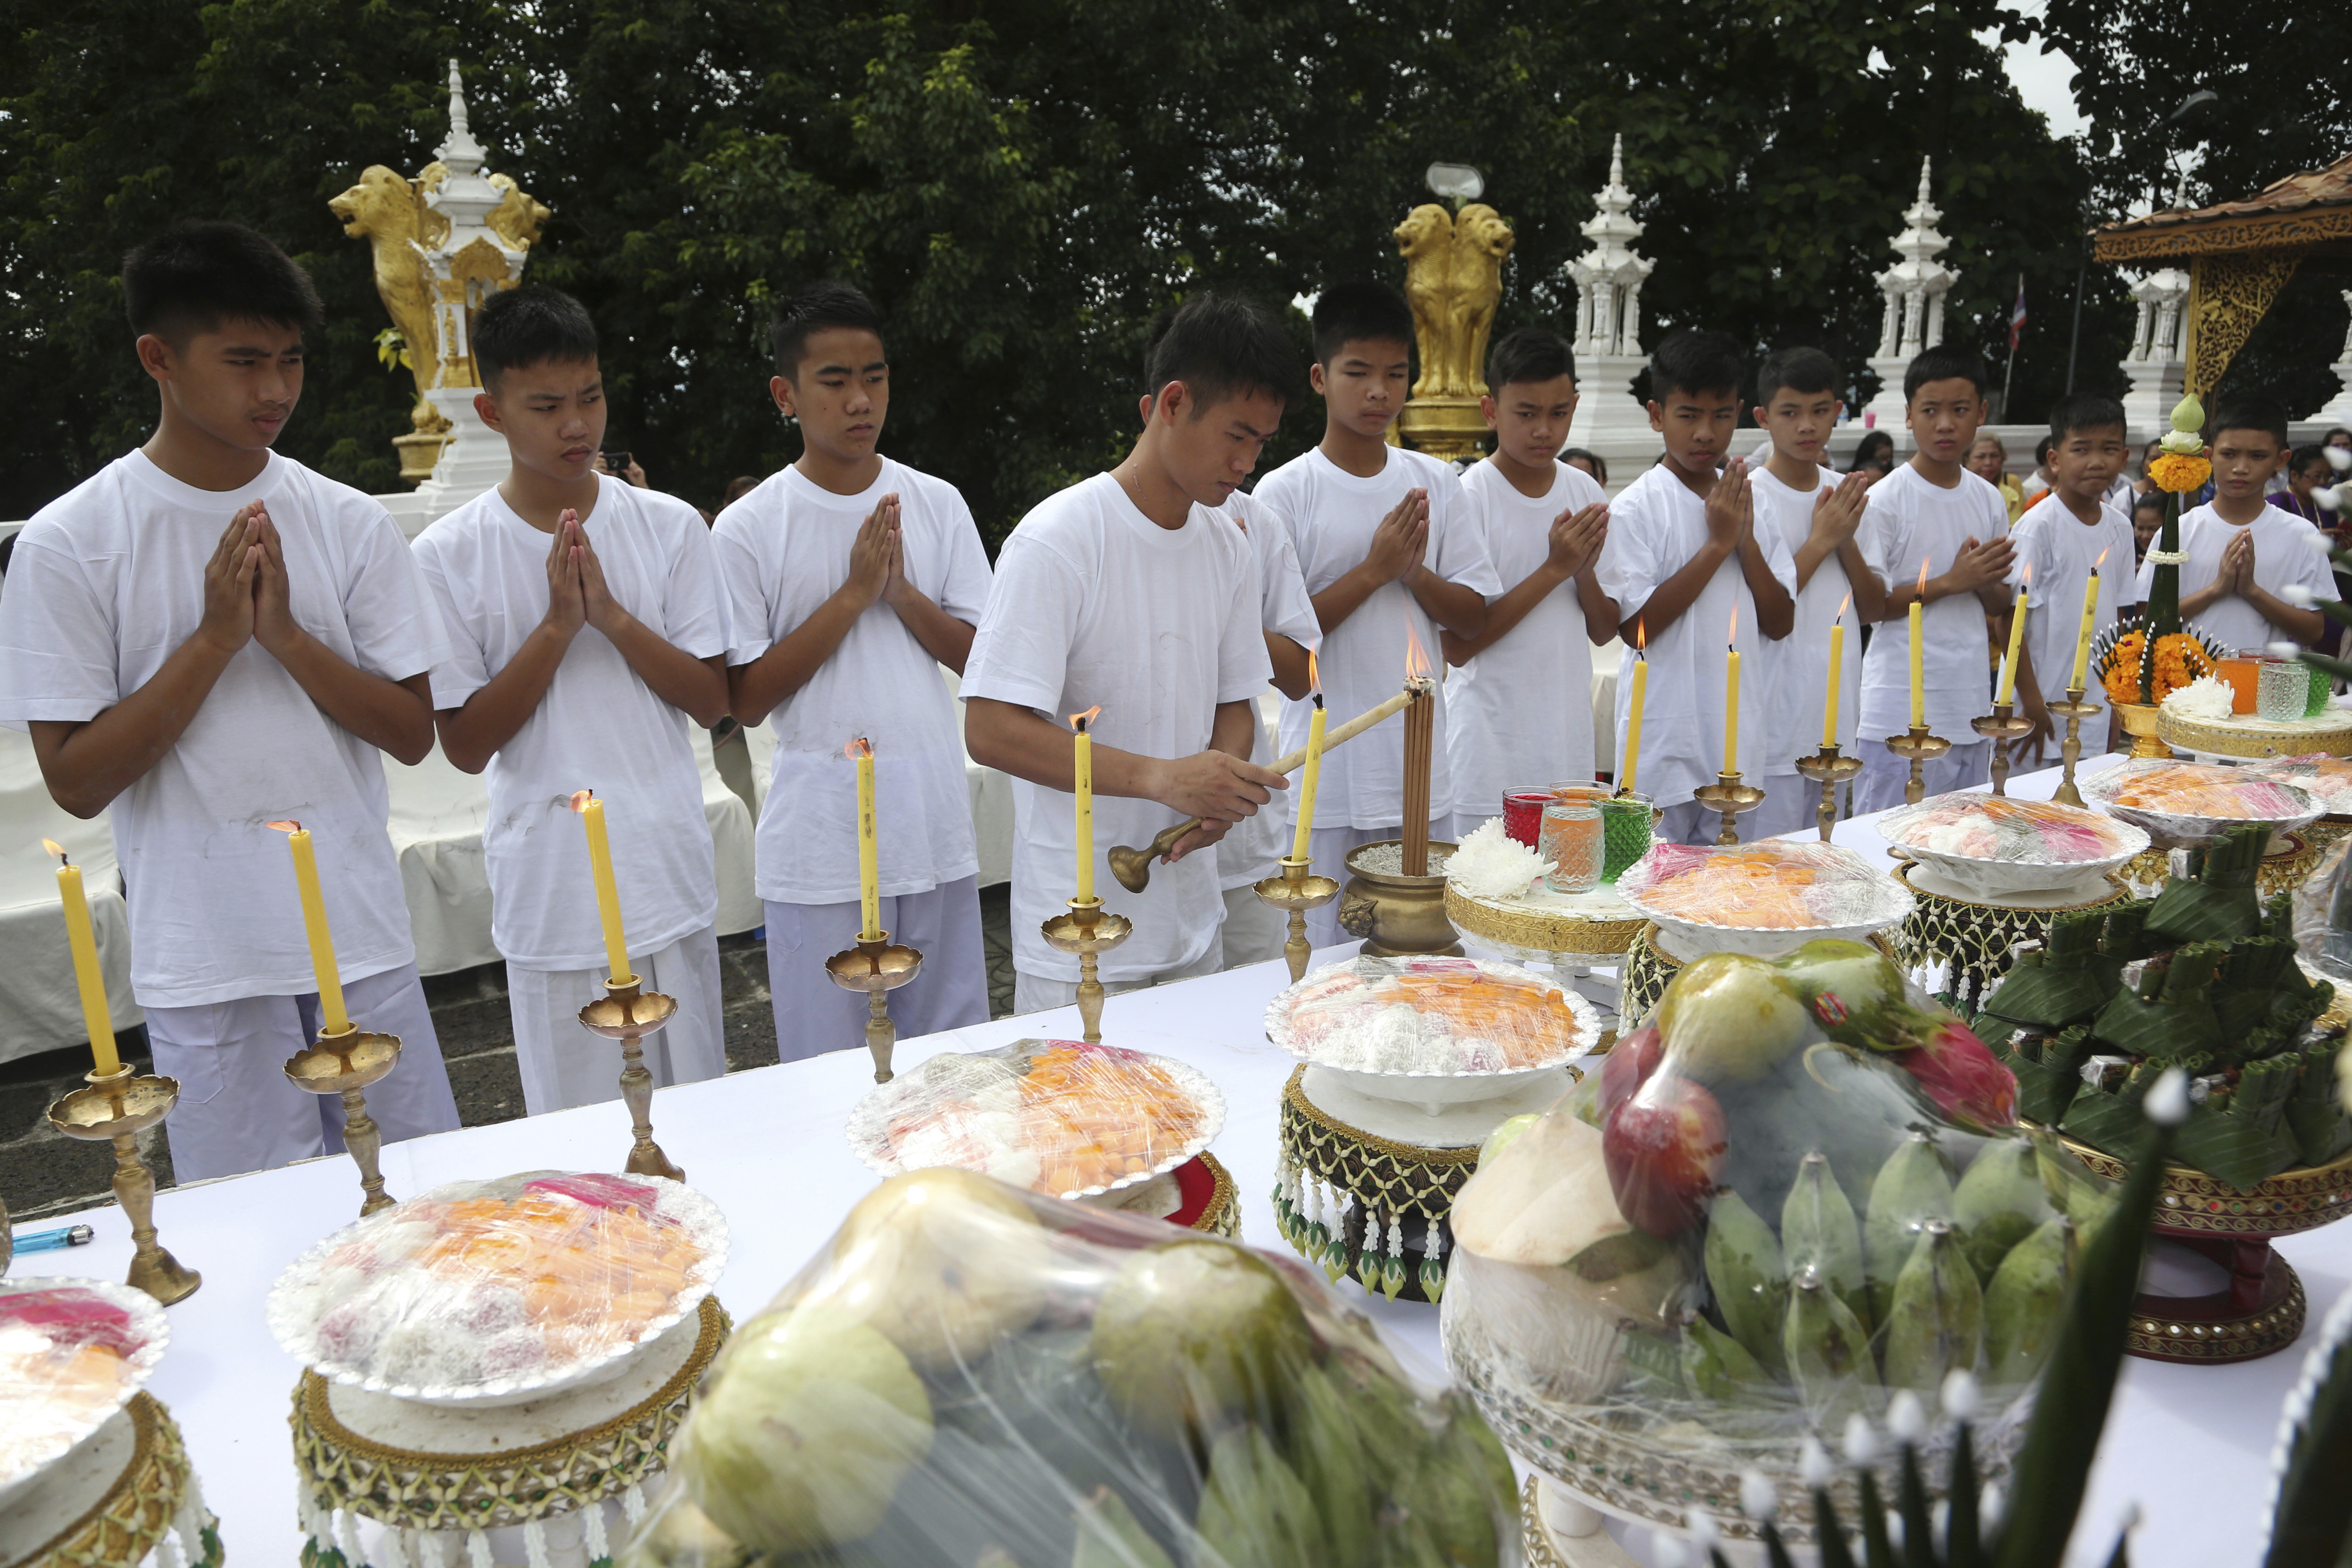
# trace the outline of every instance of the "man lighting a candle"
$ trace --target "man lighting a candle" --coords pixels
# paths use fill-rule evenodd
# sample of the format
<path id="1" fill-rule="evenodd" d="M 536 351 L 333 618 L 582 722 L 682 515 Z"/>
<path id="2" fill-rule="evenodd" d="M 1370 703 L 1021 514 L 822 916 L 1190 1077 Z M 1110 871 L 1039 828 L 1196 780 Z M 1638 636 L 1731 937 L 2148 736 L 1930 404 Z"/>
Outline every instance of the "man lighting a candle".
<path id="1" fill-rule="evenodd" d="M 297 817 L 310 831 L 350 1023 L 404 1038 L 400 1063 L 367 1097 L 386 1142 L 457 1128 L 457 1115 L 417 972 L 399 869 L 389 838 L 382 752 L 414 764 L 434 743 L 427 674 L 445 651 L 436 616 L 405 542 L 380 504 L 269 451 L 301 393 L 303 337 L 320 311 L 309 279 L 268 239 L 231 223 L 178 226 L 130 253 L 122 288 L 140 365 L 157 385 L 161 413 L 152 438 L 36 515 L 19 536 L 0 611 L 0 721 L 29 731 L 45 782 L 61 806 L 85 819 L 108 810 L 128 889 L 134 994 L 144 1010 L 155 1070 L 182 1084 L 167 1135 L 179 1181 L 269 1168 L 341 1149 L 340 1098 L 305 1094 L 281 1070 L 325 1024 L 289 844 L 270 822 Z"/>
<path id="2" fill-rule="evenodd" d="M 2084 394 L 2064 397 L 2052 409 L 2050 466 L 2052 490 L 2021 517 L 2012 533 L 2016 562 L 2011 578 L 2028 607 L 2015 684 L 2020 712 L 2036 727 L 2019 745 L 2039 762 L 2055 730 L 2046 701 L 2061 697 L 2079 665 L 2084 667 L 2084 702 L 2104 708 L 2104 689 L 2087 678 L 2086 640 L 2140 599 L 2131 569 L 2133 539 L 2129 516 L 2107 499 L 2106 492 L 2130 456 L 2124 408 L 2113 398 Z M 2105 735 L 2103 720 L 2087 731 L 2095 751 Z"/>
<path id="3" fill-rule="evenodd" d="M 1263 629 L 1260 568 L 1229 504 L 1278 425 L 1298 372 L 1280 324 L 1258 305 L 1203 294 L 1180 309 L 1150 357 L 1146 428 L 1119 465 L 1046 500 L 1024 518 L 1004 544 L 965 675 L 966 742 L 973 759 L 1015 778 L 1013 902 L 1016 1011 L 1035 1012 L 1076 1000 L 1077 960 L 1050 948 L 1040 929 L 1076 892 L 1076 743 L 1067 716 L 1092 710 L 1092 868 L 1097 890 L 1134 924 L 1131 937 L 1100 959 L 1100 980 L 1114 993 L 1220 968 L 1224 907 L 1214 855 L 1200 855 L 1287 785 L 1284 776 L 1248 760 L 1258 722 L 1254 703 L 1273 675 Z M 1191 816 L 1204 825 L 1177 841 L 1141 894 L 1127 894 L 1112 878 L 1104 854 L 1114 843 L 1139 844 Z"/>

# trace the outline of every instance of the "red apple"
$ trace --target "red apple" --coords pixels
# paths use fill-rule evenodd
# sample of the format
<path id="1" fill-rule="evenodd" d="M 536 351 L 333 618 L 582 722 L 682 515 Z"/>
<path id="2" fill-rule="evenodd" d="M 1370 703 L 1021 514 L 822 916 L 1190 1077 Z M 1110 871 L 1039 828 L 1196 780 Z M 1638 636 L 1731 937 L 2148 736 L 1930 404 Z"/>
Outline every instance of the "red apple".
<path id="1" fill-rule="evenodd" d="M 1634 1096 L 1614 1108 L 1603 1123 L 1602 1150 L 1614 1197 L 1625 1220 L 1660 1238 L 1675 1237 L 1698 1220 L 1727 1152 L 1726 1119 L 1715 1096 L 1703 1086 L 1671 1072 L 1654 1075 Z"/>
<path id="2" fill-rule="evenodd" d="M 1651 1026 L 1622 1037 L 1601 1059 L 1597 1109 L 1603 1122 L 1613 1110 L 1634 1095 L 1654 1071 L 1664 1054 L 1663 1037 L 1657 1028 Z"/>

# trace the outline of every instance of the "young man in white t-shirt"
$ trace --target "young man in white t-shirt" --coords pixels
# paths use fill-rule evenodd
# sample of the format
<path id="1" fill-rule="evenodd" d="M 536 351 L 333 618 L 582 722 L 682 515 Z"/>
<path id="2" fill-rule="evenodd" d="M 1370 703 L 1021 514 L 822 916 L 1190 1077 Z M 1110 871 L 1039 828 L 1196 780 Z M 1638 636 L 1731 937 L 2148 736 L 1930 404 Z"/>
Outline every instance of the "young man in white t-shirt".
<path id="1" fill-rule="evenodd" d="M 2046 702 L 2065 691 L 2082 635 L 2082 610 L 2093 574 L 2099 577 L 2093 636 L 2141 600 L 2131 568 L 2134 538 L 2129 519 L 2112 499 L 2112 484 L 2130 457 L 2125 411 L 2118 401 L 2079 393 L 2063 397 L 2050 413 L 2052 490 L 2020 517 L 2011 533 L 2016 558 L 2007 586 L 2011 595 L 2023 584 L 2029 595 L 2026 627 L 2021 639 L 2016 694 L 2020 713 L 2036 726 L 2011 753 L 2038 766 L 2057 730 Z M 2105 717 L 2087 721 L 2082 733 L 2093 752 L 2106 744 Z M 2085 703 L 2105 708 L 2104 689 L 2085 666 Z"/>
<path id="2" fill-rule="evenodd" d="M 2334 599 L 2336 591 L 2323 536 L 2311 523 L 2266 501 L 2266 487 L 2287 447 L 2284 409 L 2267 398 L 2248 398 L 2222 407 L 2208 427 L 2215 498 L 2181 514 L 2179 524 L 2180 616 L 2184 624 L 2195 623 L 2230 650 L 2257 650 L 2275 641 L 2316 646 L 2326 626 L 2322 613 L 2287 596 L 2306 593 L 2315 599 Z M 2152 583 L 2158 547 L 2152 547 L 2137 578 L 2143 599 Z"/>
<path id="3" fill-rule="evenodd" d="M 1719 463 L 1738 428 L 1746 367 L 1737 345 L 1722 332 L 1684 331 L 1667 339 L 1652 356 L 1651 423 L 1664 438 L 1664 457 L 1616 496 L 1597 574 L 1629 648 L 1646 642 L 1647 677 L 1637 757 L 1622 760 L 1619 776 L 1631 767 L 1633 786 L 1663 809 L 1657 837 L 1679 844 L 1713 844 L 1721 817 L 1702 808 L 1692 796 L 1725 769 L 1728 637 L 1741 653 L 1738 770 L 1750 782 L 1766 777 L 1773 709 L 1763 650 L 1789 633 L 1792 616 L 1794 566 L 1779 534 L 1758 527 L 1745 459 Z M 1631 666 L 1620 671 L 1616 718 L 1619 736 L 1630 736 Z"/>
<path id="4" fill-rule="evenodd" d="M 1916 598 L 1923 605 L 1922 651 L 1925 721 L 1933 733 L 1951 742 L 1950 751 L 1924 765 L 1925 794 L 1930 796 L 1983 783 L 1990 777 L 1990 742 L 1976 736 L 1970 721 L 1989 712 L 1994 689 L 1985 615 L 2006 616 L 2011 605 L 2004 591 L 2014 555 L 2006 505 L 1997 489 L 1962 466 L 1984 412 L 1985 372 L 1980 357 L 1962 349 L 1941 345 L 1915 357 L 1906 373 L 1906 420 L 1916 448 L 1911 458 L 1872 487 L 1859 536 L 1863 559 L 1885 593 L 1881 618 L 1864 659 L 1859 735 L 1864 770 L 1854 784 L 1857 814 L 1901 805 L 1911 765 L 1887 750 L 1885 739 L 1906 732 L 1911 719 L 1907 610 Z"/>
<path id="5" fill-rule="evenodd" d="M 1606 493 L 1587 473 L 1557 462 L 1578 402 L 1572 349 L 1559 334 L 1528 327 L 1507 335 L 1489 353 L 1482 413 L 1496 437 L 1496 450 L 1462 478 L 1467 510 L 1499 580 L 1514 584 L 1488 604 L 1485 626 L 1475 637 L 1440 633 L 1448 665 L 1449 748 L 1459 831 L 1467 831 L 1500 812 L 1504 793 L 1517 787 L 1592 778 L 1603 763 L 1595 756 L 1591 706 L 1591 647 L 1616 637 L 1615 616 L 1593 570 L 1610 527 Z"/>
<path id="6" fill-rule="evenodd" d="M 268 240 L 234 223 L 192 223 L 171 229 L 130 254 L 122 285 L 140 364 L 159 387 L 161 416 L 150 440 L 43 510 L 20 532 L 0 611 L 0 721 L 28 731 L 49 793 L 76 816 L 109 812 L 130 902 L 133 992 L 144 1010 L 155 1068 L 182 1086 L 167 1133 L 181 1182 L 277 1166 L 341 1149 L 341 1104 L 289 1083 L 282 1065 L 320 1032 L 318 990 L 288 842 L 271 825 L 290 817 L 310 830 L 351 1024 L 404 1038 L 399 1065 L 368 1093 L 368 1109 L 388 1142 L 456 1128 L 457 1116 L 417 973 L 401 878 L 389 837 L 382 751 L 413 765 L 434 742 L 427 673 L 444 654 L 438 618 L 403 538 L 380 504 L 269 451 L 302 390 L 303 333 L 320 315 L 310 280 Z"/>
<path id="7" fill-rule="evenodd" d="M 1297 369 L 1278 321 L 1241 300 L 1197 295 L 1178 311 L 1150 358 L 1148 424 L 1119 465 L 1050 497 L 1024 517 L 1003 545 L 964 680 L 967 743 L 973 760 L 1013 775 L 1016 816 L 1012 918 L 1018 1011 L 1064 1006 L 1076 997 L 1077 960 L 1046 944 L 1040 928 L 1076 895 L 1075 748 L 1066 716 L 1093 710 L 1093 883 L 1105 906 L 1133 922 L 1130 937 L 1098 961 L 1107 992 L 1211 973 L 1221 967 L 1223 902 L 1215 855 L 1199 855 L 1266 805 L 1286 779 L 1248 759 L 1258 726 L 1255 701 L 1272 677 L 1254 549 L 1228 506 L 1278 426 Z M 1108 868 L 1110 847 L 1146 845 L 1162 829 L 1196 816 L 1203 825 L 1175 841 L 1140 895 L 1118 887 Z"/>
<path id="8" fill-rule="evenodd" d="M 972 516 L 954 487 L 878 453 L 891 389 L 880 314 L 862 292 L 832 281 L 807 287 L 786 305 L 771 333 L 776 370 L 769 387 L 779 411 L 799 422 L 803 455 L 727 509 L 714 531 L 733 610 L 732 683 L 736 717 L 750 724 L 771 719 L 778 740 L 758 833 L 757 887 L 764 904 L 770 983 L 781 1055 L 786 1061 L 863 1045 L 867 998 L 833 984 L 824 961 L 854 945 L 862 923 L 853 740 L 873 746 L 880 927 L 925 953 L 921 974 L 891 996 L 894 1021 L 909 1037 L 987 1021 L 989 1010 L 974 835 L 954 705 L 940 667 L 963 674 L 991 575 Z"/>
<path id="9" fill-rule="evenodd" d="M 1370 281 L 1337 285 L 1318 297 L 1312 317 L 1316 357 L 1309 384 L 1326 401 L 1326 430 L 1318 447 L 1268 474 L 1254 492 L 1287 520 L 1321 630 L 1318 661 L 1330 723 L 1338 725 L 1396 694 L 1407 675 L 1409 649 L 1418 644 L 1423 675 L 1443 676 L 1440 629 L 1468 637 L 1484 629 L 1487 599 L 1503 592 L 1453 470 L 1443 461 L 1387 442 L 1387 434 L 1407 400 L 1413 338 L 1412 310 L 1393 288 Z M 1321 764 L 1311 846 L 1312 859 L 1324 874 L 1344 877 L 1345 853 L 1360 845 L 1399 836 L 1403 819 L 1403 718 L 1400 713 L 1328 755 Z M 1436 689 L 1429 800 L 1433 838 L 1453 838 L 1454 800 L 1444 690 Z M 1286 752 L 1307 744 L 1312 703 L 1294 700 L 1285 710 L 1279 733 Z M 1307 936 L 1318 947 L 1341 941 L 1336 901 L 1308 913 Z"/>
<path id="10" fill-rule="evenodd" d="M 1221 510 L 1243 529 L 1251 544 L 1258 573 L 1260 614 L 1275 688 L 1287 700 L 1312 699 L 1311 649 L 1321 637 L 1285 520 L 1255 496 L 1235 490 Z M 1278 958 L 1287 936 L 1286 914 L 1255 895 L 1256 882 L 1278 873 L 1276 860 L 1292 850 L 1291 826 L 1278 810 L 1265 810 L 1235 826 L 1215 847 L 1226 914 L 1221 942 L 1224 969 Z M 1265 724 L 1258 723 L 1248 761 L 1263 762 L 1272 755 Z"/>
<path id="11" fill-rule="evenodd" d="M 1842 408 L 1837 365 L 1818 348 L 1794 348 L 1770 354 L 1759 371 L 1757 415 L 1770 440 L 1767 462 L 1749 476 L 1757 531 L 1778 540 L 1792 559 L 1795 590 L 1790 633 L 1764 649 L 1772 715 L 1768 732 L 1764 803 L 1741 821 L 1742 837 L 1763 838 L 1815 826 L 1822 786 L 1797 773 L 1796 759 L 1817 752 L 1828 710 L 1831 628 L 1843 624 L 1835 734 L 1843 756 L 1854 756 L 1860 687 L 1860 627 L 1876 619 L 1878 590 L 1854 543 L 1871 479 L 1862 473 L 1837 479 L 1822 464 Z"/>
<path id="12" fill-rule="evenodd" d="M 518 1068 L 530 1115 L 619 1098 L 611 1056 L 590 1047 L 577 1014 L 602 994 L 610 973 L 584 831 L 570 805 L 575 791 L 591 790 L 604 804 L 630 967 L 644 991 L 675 997 L 677 1012 L 644 1046 L 656 1087 L 722 1076 L 726 1067 L 713 854 L 690 722 L 707 728 L 726 712 L 726 609 L 708 530 L 690 504 L 595 470 L 607 416 L 593 322 L 574 299 L 530 285 L 495 295 L 480 309 L 469 337 L 483 388 L 474 406 L 509 447 L 510 473 L 501 483 L 428 526 L 413 547 L 441 612 L 452 655 L 433 678 L 443 751 L 460 771 L 487 774 L 489 805 L 482 843 L 492 898 L 492 939 L 505 961 Z"/>

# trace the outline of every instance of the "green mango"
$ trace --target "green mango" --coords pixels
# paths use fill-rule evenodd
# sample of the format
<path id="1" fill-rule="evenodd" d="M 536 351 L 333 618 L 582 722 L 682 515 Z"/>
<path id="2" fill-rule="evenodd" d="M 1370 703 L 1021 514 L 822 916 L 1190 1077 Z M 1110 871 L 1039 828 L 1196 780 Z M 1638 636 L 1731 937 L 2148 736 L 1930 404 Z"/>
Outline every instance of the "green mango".
<path id="1" fill-rule="evenodd" d="M 1866 1330 L 1818 1271 L 1808 1267 L 1793 1278 L 1784 1336 L 1784 1357 L 1800 1397 L 1822 1431 L 1840 1431 L 1850 1415 L 1872 1411 L 1880 1384 Z"/>
<path id="2" fill-rule="evenodd" d="M 1907 1387 L 1933 1396 L 1951 1370 L 1975 1371 L 1981 1344 L 1984 1307 L 1979 1279 L 1948 1222 L 1926 1220 L 1911 1258 L 1897 1277 L 1885 1346 L 1885 1383 L 1890 1387 Z"/>
<path id="3" fill-rule="evenodd" d="M 1842 939 L 1816 939 L 1775 962 L 1774 967 L 1829 1037 L 1858 1049 L 1899 1050 L 1925 1039 L 1903 1037 L 1916 1020 L 1900 970 L 1883 952 L 1869 943 Z"/>
<path id="4" fill-rule="evenodd" d="M 1710 1206 L 1703 1254 L 1707 1280 L 1718 1310 L 1732 1338 L 1764 1368 L 1778 1373 L 1782 1364 L 1780 1331 L 1786 1315 L 1787 1272 L 1780 1244 L 1773 1230 L 1736 1192 L 1719 1194 Z"/>
<path id="5" fill-rule="evenodd" d="M 2011 1390 L 2037 1375 L 2055 1340 L 2077 1251 L 2077 1237 L 2074 1222 L 2063 1214 L 2050 1218 L 2008 1253 L 1984 1293 L 1983 1312 L 1987 1385 L 1998 1391 Z"/>
<path id="6" fill-rule="evenodd" d="M 2037 1152 L 2029 1139 L 2017 1137 L 1995 1140 L 1979 1150 L 1954 1191 L 1954 1223 L 1964 1237 L 1963 1247 L 1981 1283 L 1989 1281 L 2003 1257 L 2053 1212 L 2042 1189 Z"/>
<path id="7" fill-rule="evenodd" d="M 1323 1367 L 1308 1366 L 1296 1381 L 1290 1412 L 1288 1454 L 1294 1468 L 1317 1502 L 1325 1537 L 1330 1543 L 1335 1562 L 1360 1562 L 1371 1556 L 1376 1507 L 1354 1406 Z"/>
<path id="8" fill-rule="evenodd" d="M 1077 1537 L 1071 1559 L 1071 1568 L 1176 1568 L 1171 1557 L 1136 1520 L 1125 1501 L 1106 1487 L 1080 1504 L 1076 1514 Z"/>
<path id="9" fill-rule="evenodd" d="M 1917 1227 L 1928 1219 L 1954 1220 L 1954 1189 L 1943 1154 L 1926 1132 L 1915 1131 L 1889 1155 L 1872 1184 L 1864 1233 L 1869 1322 L 1883 1327 L 1892 1309 L 1896 1279 L 1915 1248 Z"/>
<path id="10" fill-rule="evenodd" d="M 1862 1234 L 1853 1205 L 1834 1176 L 1828 1156 L 1816 1150 L 1803 1156 L 1782 1210 L 1780 1249 L 1789 1279 L 1811 1268 L 1841 1298 L 1867 1334 L 1875 1320 L 1867 1293 Z"/>
<path id="11" fill-rule="evenodd" d="M 1224 1568 L 1319 1568 L 1331 1561 L 1314 1498 L 1259 1427 L 1253 1424 L 1227 1430 L 1214 1444 L 1195 1526 L 1202 1544 Z"/>

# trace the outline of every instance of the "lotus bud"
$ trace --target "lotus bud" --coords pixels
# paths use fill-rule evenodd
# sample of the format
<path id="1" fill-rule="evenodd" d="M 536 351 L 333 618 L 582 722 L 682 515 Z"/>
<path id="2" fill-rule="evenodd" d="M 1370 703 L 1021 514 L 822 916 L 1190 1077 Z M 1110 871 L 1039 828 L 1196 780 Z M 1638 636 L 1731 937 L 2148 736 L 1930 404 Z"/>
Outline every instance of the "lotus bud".
<path id="1" fill-rule="evenodd" d="M 2279 596 L 2294 606 L 2300 608 L 2310 608 L 2315 602 L 2315 596 L 2310 589 L 2301 584 L 2288 584 L 2283 585 L 2279 591 Z M 2274 643 L 2270 646 L 2274 649 L 2278 645 Z"/>
<path id="2" fill-rule="evenodd" d="M 1742 1511 L 1751 1520 L 1760 1523 L 1770 1520 L 1777 1510 L 1778 1498 L 1772 1484 L 1759 1468 L 1749 1468 L 1743 1471 L 1740 1478 L 1740 1500 Z"/>
<path id="3" fill-rule="evenodd" d="M 1703 1510 L 1693 1509 L 1686 1513 L 1685 1525 L 1692 1542 L 1703 1548 L 1712 1547 L 1721 1540 L 1719 1528 L 1710 1514 Z"/>
<path id="4" fill-rule="evenodd" d="M 2206 422 L 2205 412 L 2200 400 L 2191 394 L 2183 397 L 2171 412 L 2169 421 L 2172 430 L 2191 433 L 2200 432 Z"/>
<path id="5" fill-rule="evenodd" d="M 2004 1491 L 1999 1482 L 1987 1482 L 1979 1492 L 1979 1530 L 1981 1536 L 1990 1537 L 1997 1531 L 2002 1521 L 2006 1500 Z"/>
<path id="6" fill-rule="evenodd" d="M 1982 1402 L 1981 1388 L 1973 1373 L 1964 1369 L 1955 1369 L 1946 1375 L 1940 1392 L 1940 1402 L 1945 1414 L 1956 1421 L 1973 1422 L 1980 1413 Z"/>
<path id="7" fill-rule="evenodd" d="M 1833 1478 L 1833 1467 L 1829 1455 L 1817 1439 L 1808 1434 L 1801 1448 L 1800 1468 L 1801 1479 L 1809 1489 L 1816 1491 L 1826 1490 Z M 1867 1420 L 1857 1414 L 1852 1420 L 1862 1422 L 1867 1429 Z"/>
<path id="8" fill-rule="evenodd" d="M 2352 469 L 2352 449 L 2333 446 L 2322 447 L 2324 456 L 2336 472 L 2342 473 Z"/>
<path id="9" fill-rule="evenodd" d="M 1897 1441 L 1907 1446 L 1916 1446 L 1926 1437 L 1929 1426 L 1924 1405 L 1916 1394 L 1906 1389 L 1897 1394 L 1889 1404 L 1886 1417 L 1889 1430 Z"/>
<path id="10" fill-rule="evenodd" d="M 1866 1416 L 1858 1412 L 1849 1416 L 1843 1434 L 1843 1447 L 1846 1462 L 1853 1468 L 1867 1468 L 1877 1463 L 1881 1450 L 1876 1432 Z"/>
<path id="11" fill-rule="evenodd" d="M 2179 1126 L 2187 1119 L 2189 1109 L 2186 1073 L 2176 1066 L 2165 1070 L 2147 1092 L 2143 1102 L 2144 1112 L 2149 1121 L 2160 1126 Z"/>

